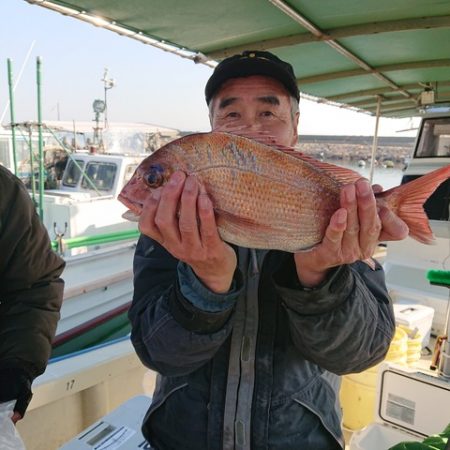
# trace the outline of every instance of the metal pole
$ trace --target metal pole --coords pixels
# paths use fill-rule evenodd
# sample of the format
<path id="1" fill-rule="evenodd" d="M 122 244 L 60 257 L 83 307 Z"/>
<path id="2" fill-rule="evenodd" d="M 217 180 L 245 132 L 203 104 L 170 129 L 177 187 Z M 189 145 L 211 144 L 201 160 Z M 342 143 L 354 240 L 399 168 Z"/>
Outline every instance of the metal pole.
<path id="1" fill-rule="evenodd" d="M 32 199 L 35 206 L 36 206 L 36 200 L 35 183 L 34 162 L 34 158 L 32 140 L 32 127 L 33 126 L 29 125 L 29 145 L 30 163 L 31 179 Z"/>
<path id="2" fill-rule="evenodd" d="M 104 100 L 105 104 L 104 115 L 104 125 L 105 131 L 108 127 L 107 110 L 107 86 L 106 81 L 105 79 L 104 90 Z M 106 79 L 106 74 L 105 77 Z"/>
<path id="3" fill-rule="evenodd" d="M 380 116 L 381 104 L 381 96 L 377 96 L 377 100 L 376 119 L 375 128 L 372 146 L 371 160 L 370 167 L 370 171 L 369 180 L 372 185 L 373 180 L 373 176 L 375 160 L 376 150 L 377 152 L 378 132 L 379 120 Z"/>
<path id="4" fill-rule="evenodd" d="M 17 163 L 16 142 L 16 138 L 15 129 L 16 127 L 14 109 L 14 92 L 13 83 L 12 66 L 12 62 L 10 58 L 8 58 L 7 61 L 8 83 L 9 87 L 9 97 L 10 115 L 11 125 L 12 139 L 13 159 L 14 173 L 17 177 Z"/>
<path id="5" fill-rule="evenodd" d="M 41 58 L 37 57 L 36 63 L 37 77 L 37 116 L 38 122 L 37 124 L 38 128 L 39 150 L 39 215 L 42 222 L 44 218 L 43 215 L 44 179 L 44 156 L 43 147 L 42 124 L 41 95 Z"/>
<path id="6" fill-rule="evenodd" d="M 18 85 L 20 81 L 25 68 L 35 43 L 35 41 L 33 41 L 28 51 L 24 61 L 22 65 L 15 83 L 13 87 L 13 92 L 14 92 Z M 3 111 L 0 117 L 0 124 L 2 123 L 5 116 L 7 112 L 9 106 L 9 102 L 7 102 Z"/>

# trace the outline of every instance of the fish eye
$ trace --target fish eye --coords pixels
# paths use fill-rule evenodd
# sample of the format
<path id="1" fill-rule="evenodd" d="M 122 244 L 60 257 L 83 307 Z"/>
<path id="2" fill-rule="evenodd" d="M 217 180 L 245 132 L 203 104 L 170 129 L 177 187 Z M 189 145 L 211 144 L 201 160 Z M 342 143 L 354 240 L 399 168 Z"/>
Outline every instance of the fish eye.
<path id="1" fill-rule="evenodd" d="M 164 179 L 164 170 L 162 166 L 160 165 L 151 165 L 148 172 L 143 178 L 146 184 L 151 188 L 156 188 L 160 187 L 163 183 Z"/>

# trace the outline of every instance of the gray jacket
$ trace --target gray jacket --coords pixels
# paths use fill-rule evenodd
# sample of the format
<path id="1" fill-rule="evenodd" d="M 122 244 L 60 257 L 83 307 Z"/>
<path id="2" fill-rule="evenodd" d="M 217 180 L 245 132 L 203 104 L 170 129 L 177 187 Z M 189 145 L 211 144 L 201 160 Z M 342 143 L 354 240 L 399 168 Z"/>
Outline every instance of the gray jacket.
<path id="1" fill-rule="evenodd" d="M 143 433 L 155 449 L 280 449 L 338 449 L 344 446 L 340 424 L 341 419 L 338 395 L 341 374 L 361 371 L 377 363 L 384 357 L 394 333 L 394 316 L 384 281 L 384 272 L 378 264 L 375 272 L 361 262 L 335 269 L 323 285 L 313 290 L 306 290 L 299 284 L 292 254 L 275 251 L 259 251 L 237 248 L 239 264 L 230 293 L 215 294 L 202 285 L 188 266 L 176 260 L 157 244 L 142 235 L 135 254 L 135 294 L 129 315 L 132 322 L 132 341 L 139 356 L 145 365 L 159 372 L 158 382 L 151 405 L 143 424 Z"/>

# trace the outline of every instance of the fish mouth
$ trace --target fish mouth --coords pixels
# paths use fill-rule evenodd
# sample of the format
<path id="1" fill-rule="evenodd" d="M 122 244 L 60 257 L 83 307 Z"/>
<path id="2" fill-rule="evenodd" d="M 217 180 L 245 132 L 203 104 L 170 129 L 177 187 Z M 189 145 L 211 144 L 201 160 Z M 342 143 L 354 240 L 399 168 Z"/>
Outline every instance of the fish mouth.
<path id="1" fill-rule="evenodd" d="M 131 212 L 138 216 L 140 216 L 142 212 L 143 208 L 143 204 L 129 199 L 125 196 L 123 194 L 119 194 L 118 199 L 120 201 L 127 207 L 128 207 Z"/>

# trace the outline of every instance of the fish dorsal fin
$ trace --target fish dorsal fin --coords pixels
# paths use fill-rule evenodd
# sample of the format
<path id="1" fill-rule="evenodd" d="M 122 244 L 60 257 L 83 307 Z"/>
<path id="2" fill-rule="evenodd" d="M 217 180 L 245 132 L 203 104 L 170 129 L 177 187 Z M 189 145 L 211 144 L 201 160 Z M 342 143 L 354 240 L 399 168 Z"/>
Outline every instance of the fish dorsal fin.
<path id="1" fill-rule="evenodd" d="M 222 132 L 235 135 L 246 138 L 277 149 L 289 155 L 297 158 L 311 165 L 315 168 L 325 172 L 335 180 L 342 184 L 347 184 L 354 183 L 358 180 L 364 177 L 356 171 L 320 161 L 310 156 L 306 155 L 292 147 L 277 144 L 276 138 L 268 133 L 261 131 L 253 131 L 246 129 L 237 128 L 233 130 L 217 129 L 213 130 L 216 132 Z"/>
<path id="2" fill-rule="evenodd" d="M 364 178 L 361 174 L 353 170 L 328 163 L 320 161 L 310 156 L 304 154 L 294 149 L 287 149 L 283 148 L 279 148 L 285 153 L 302 160 L 303 161 L 322 171 L 326 172 L 328 175 L 337 181 L 342 184 L 347 184 L 354 183 L 358 180 Z"/>

